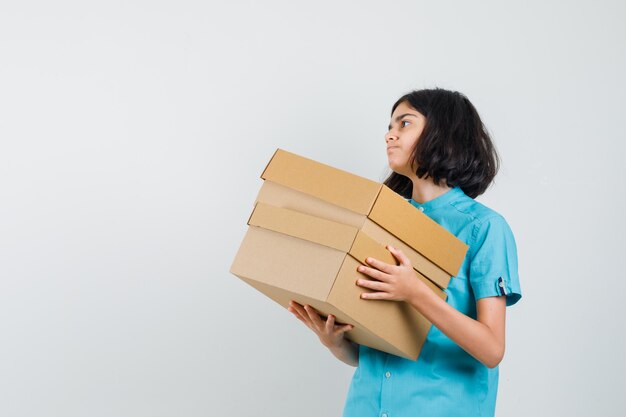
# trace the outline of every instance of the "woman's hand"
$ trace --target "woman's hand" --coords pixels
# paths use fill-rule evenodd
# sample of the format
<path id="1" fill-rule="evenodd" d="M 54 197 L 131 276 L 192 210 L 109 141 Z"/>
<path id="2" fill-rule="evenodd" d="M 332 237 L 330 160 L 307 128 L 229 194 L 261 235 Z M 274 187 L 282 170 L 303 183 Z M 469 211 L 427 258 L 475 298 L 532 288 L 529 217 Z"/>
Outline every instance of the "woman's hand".
<path id="1" fill-rule="evenodd" d="M 375 292 L 362 293 L 360 298 L 376 300 L 384 300 L 407 301 L 414 299 L 423 284 L 417 277 L 410 261 L 402 251 L 391 246 L 386 247 L 398 261 L 400 265 L 392 265 L 373 258 L 367 258 L 366 261 L 371 267 L 360 265 L 356 270 L 371 277 L 373 280 L 361 278 L 357 279 L 357 285 L 371 290 Z"/>
<path id="2" fill-rule="evenodd" d="M 347 364 L 353 366 L 358 366 L 358 346 L 345 338 L 345 333 L 355 327 L 350 324 L 336 324 L 334 315 L 329 315 L 326 320 L 322 319 L 315 309 L 308 305 L 302 306 L 294 301 L 290 301 L 288 310 L 314 332 L 318 337 L 322 344 L 328 348 L 335 357 Z"/>
<path id="3" fill-rule="evenodd" d="M 303 306 L 291 300 L 288 309 L 293 314 L 316 334 L 323 345 L 330 349 L 340 347 L 345 341 L 344 337 L 345 333 L 354 327 L 349 324 L 339 325 L 335 323 L 335 317 L 331 314 L 324 321 L 315 309 L 308 305 Z"/>

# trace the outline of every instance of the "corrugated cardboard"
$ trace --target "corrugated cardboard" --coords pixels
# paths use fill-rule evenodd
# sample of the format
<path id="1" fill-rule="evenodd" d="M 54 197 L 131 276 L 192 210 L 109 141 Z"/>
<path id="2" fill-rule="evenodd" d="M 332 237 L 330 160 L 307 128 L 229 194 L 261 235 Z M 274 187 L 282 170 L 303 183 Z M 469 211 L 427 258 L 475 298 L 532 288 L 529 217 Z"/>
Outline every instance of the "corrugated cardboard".
<path id="1" fill-rule="evenodd" d="M 364 263 L 366 257 L 371 256 L 389 263 L 395 263 L 391 254 L 359 229 L 307 215 L 258 203 L 250 220 L 250 226 L 231 270 L 235 274 L 286 308 L 290 300 L 312 306 L 325 315 L 334 314 L 339 322 L 355 324 L 355 329 L 349 332 L 348 337 L 355 342 L 416 360 L 430 325 L 421 315 L 404 303 L 367 301 L 360 298 L 360 293 L 366 291 L 354 284 L 358 276 L 369 278 L 356 271 L 357 266 Z M 418 277 L 427 284 L 445 300 L 445 293 L 418 272 Z M 271 230 L 278 225 L 281 231 Z M 325 232 L 319 233 L 321 225 Z"/>
<path id="2" fill-rule="evenodd" d="M 384 185 L 283 150 L 278 149 L 260 177 L 266 180 L 256 200 L 282 207 L 290 208 L 362 228 L 367 219 L 371 220 L 422 255 L 414 258 L 425 258 L 446 273 L 447 277 L 442 275 L 428 276 L 441 288 L 446 288 L 450 277 L 456 275 L 467 251 L 467 246 L 444 228 L 409 204 L 400 196 Z M 266 187 L 271 189 L 266 192 Z"/>
<path id="3" fill-rule="evenodd" d="M 355 270 L 369 256 L 391 264 L 396 261 L 384 246 L 390 244 L 400 248 L 410 258 L 418 277 L 445 300 L 445 293 L 441 290 L 458 271 L 467 247 L 425 215 L 383 185 L 278 149 L 262 175 L 264 182 L 249 220 L 249 227 L 230 271 L 286 308 L 290 300 L 313 306 L 324 315 L 335 314 L 337 321 L 356 325 L 346 336 L 355 342 L 415 360 L 418 356 L 431 324 L 407 303 L 364 300 L 359 297 L 366 290 L 355 285 L 357 277 L 369 278 Z"/>

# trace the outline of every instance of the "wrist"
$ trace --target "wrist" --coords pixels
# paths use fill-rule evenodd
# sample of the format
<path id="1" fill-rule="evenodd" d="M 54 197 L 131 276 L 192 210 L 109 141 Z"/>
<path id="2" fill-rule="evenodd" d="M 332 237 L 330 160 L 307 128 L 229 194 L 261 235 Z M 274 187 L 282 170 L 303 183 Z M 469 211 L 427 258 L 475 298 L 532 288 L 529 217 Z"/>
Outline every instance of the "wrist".
<path id="1" fill-rule="evenodd" d="M 419 305 L 421 305 L 430 290 L 424 282 L 416 275 L 415 278 L 415 285 L 412 286 L 412 290 L 407 301 L 410 304 L 417 309 Z"/>
<path id="2" fill-rule="evenodd" d="M 331 352 L 336 353 L 343 351 L 348 347 L 349 347 L 351 342 L 344 338 L 343 337 L 340 341 L 332 344 L 325 345 Z"/>
<path id="3" fill-rule="evenodd" d="M 341 343 L 333 347 L 328 348 L 332 355 L 341 361 L 351 366 L 358 366 L 358 358 L 359 354 L 358 350 L 358 345 L 347 339 L 343 339 Z"/>

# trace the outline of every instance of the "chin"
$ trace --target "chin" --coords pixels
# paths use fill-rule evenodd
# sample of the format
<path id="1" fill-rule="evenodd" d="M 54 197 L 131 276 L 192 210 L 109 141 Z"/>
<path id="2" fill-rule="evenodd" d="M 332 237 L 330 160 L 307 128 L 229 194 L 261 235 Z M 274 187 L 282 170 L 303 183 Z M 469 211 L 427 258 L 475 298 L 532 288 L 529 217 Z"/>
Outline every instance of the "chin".
<path id="1" fill-rule="evenodd" d="M 398 173 L 399 167 L 394 163 L 390 161 L 388 163 L 389 168 L 396 173 Z"/>
<path id="2" fill-rule="evenodd" d="M 403 161 L 398 161 L 394 159 L 388 159 L 388 164 L 389 168 L 393 170 L 396 174 L 397 173 L 404 176 L 407 169 L 406 163 L 401 162 Z"/>

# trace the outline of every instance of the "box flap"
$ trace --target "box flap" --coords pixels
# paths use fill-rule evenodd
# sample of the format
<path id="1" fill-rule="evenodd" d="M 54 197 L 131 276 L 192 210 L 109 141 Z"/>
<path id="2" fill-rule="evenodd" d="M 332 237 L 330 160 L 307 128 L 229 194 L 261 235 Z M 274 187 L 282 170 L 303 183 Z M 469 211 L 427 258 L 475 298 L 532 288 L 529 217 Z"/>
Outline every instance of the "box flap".
<path id="1" fill-rule="evenodd" d="M 282 207 L 340 223 L 357 227 L 361 227 L 367 218 L 365 214 L 360 214 L 342 207 L 338 206 L 327 201 L 274 182 L 270 180 L 264 180 L 257 196 L 256 201 L 272 205 L 278 207 Z"/>
<path id="2" fill-rule="evenodd" d="M 426 215 L 422 213 L 388 187 L 383 186 L 369 216 L 369 218 L 412 247 L 452 276 L 456 276 L 468 250 L 468 246 Z"/>
<path id="3" fill-rule="evenodd" d="M 335 204 L 361 214 L 368 214 L 375 201 L 382 184 L 347 172 L 280 149 L 278 148 L 262 175 L 263 180 L 270 180 Z"/>
<path id="4" fill-rule="evenodd" d="M 324 219 L 296 211 L 278 207 L 259 202 L 257 203 L 249 221 L 249 225 L 257 226 L 313 242 L 339 250 L 347 252 L 351 246 L 358 229 L 354 227 Z"/>

